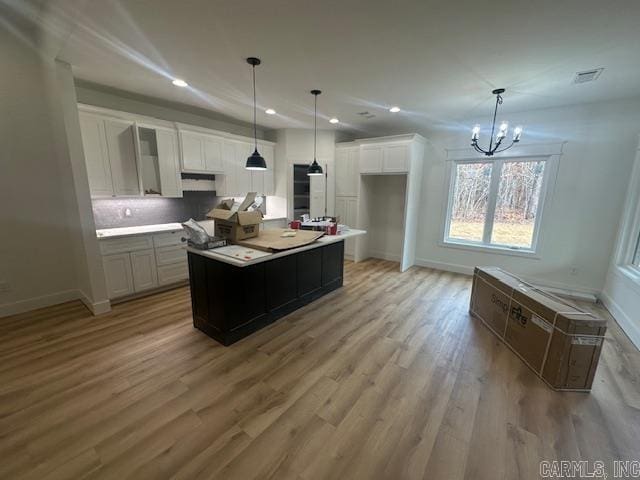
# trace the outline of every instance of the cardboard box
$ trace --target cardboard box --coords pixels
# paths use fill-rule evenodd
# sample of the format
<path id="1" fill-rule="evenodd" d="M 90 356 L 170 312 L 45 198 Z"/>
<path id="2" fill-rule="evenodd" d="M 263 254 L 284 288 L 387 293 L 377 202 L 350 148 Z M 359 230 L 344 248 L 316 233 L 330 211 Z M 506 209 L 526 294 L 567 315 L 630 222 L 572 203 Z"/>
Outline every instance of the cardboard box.
<path id="1" fill-rule="evenodd" d="M 515 276 L 494 267 L 477 267 L 475 271 L 469 313 L 479 318 L 502 340 L 537 374 L 550 386 L 557 390 L 568 390 L 589 391 L 592 385 L 606 329 L 606 320 L 583 311 L 559 298 L 538 289 Z"/>
<path id="2" fill-rule="evenodd" d="M 216 207 L 207 214 L 207 217 L 213 219 L 215 224 L 214 231 L 216 236 L 225 238 L 233 242 L 258 236 L 262 219 L 262 214 L 259 210 L 251 211 L 246 210 L 252 205 L 256 195 L 255 193 L 249 193 L 239 206 L 235 206 L 233 200 L 224 200 Z"/>

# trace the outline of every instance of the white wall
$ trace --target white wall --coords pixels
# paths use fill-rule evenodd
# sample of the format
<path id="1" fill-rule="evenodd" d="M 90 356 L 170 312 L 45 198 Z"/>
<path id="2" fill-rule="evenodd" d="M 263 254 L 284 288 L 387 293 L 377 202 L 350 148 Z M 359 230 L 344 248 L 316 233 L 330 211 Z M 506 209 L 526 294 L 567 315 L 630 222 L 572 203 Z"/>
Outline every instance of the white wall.
<path id="1" fill-rule="evenodd" d="M 625 205 L 621 218 L 618 237 L 602 296 L 603 302 L 638 348 L 640 348 L 640 272 L 636 269 L 629 267 L 637 244 L 640 227 L 640 144 L 634 163 L 633 172 L 630 176 Z"/>
<path id="2" fill-rule="evenodd" d="M 566 141 L 560 161 L 555 187 L 549 203 L 545 206 L 537 259 L 457 249 L 441 245 L 442 223 L 447 195 L 446 189 L 444 149 L 468 147 L 470 127 L 477 123 L 488 125 L 490 118 L 470 119 L 450 129 L 432 132 L 429 136 L 442 155 L 426 155 L 421 201 L 423 208 L 418 238 L 417 254 L 420 264 L 470 273 L 475 265 L 497 265 L 546 286 L 588 293 L 599 293 L 603 287 L 615 238 L 625 190 L 631 169 L 640 119 L 640 99 L 636 99 L 532 111 L 501 115 L 499 119 L 508 119 L 511 125 L 522 124 L 526 128 L 522 143 Z M 574 266 L 578 270 L 574 276 L 570 273 Z"/>
<path id="3" fill-rule="evenodd" d="M 0 292 L 0 316 L 72 299 L 78 297 L 76 260 L 69 224 L 74 221 L 66 195 L 70 186 L 71 170 L 59 157 L 62 149 L 56 136 L 61 134 L 52 127 L 55 115 L 51 107 L 49 90 L 54 74 L 53 62 L 45 60 L 25 41 L 0 28 L 0 56 L 3 60 L 3 72 L 0 76 L 0 142 L 3 146 L 2 151 L 0 185 L 0 281 L 9 283 L 9 291 Z"/>

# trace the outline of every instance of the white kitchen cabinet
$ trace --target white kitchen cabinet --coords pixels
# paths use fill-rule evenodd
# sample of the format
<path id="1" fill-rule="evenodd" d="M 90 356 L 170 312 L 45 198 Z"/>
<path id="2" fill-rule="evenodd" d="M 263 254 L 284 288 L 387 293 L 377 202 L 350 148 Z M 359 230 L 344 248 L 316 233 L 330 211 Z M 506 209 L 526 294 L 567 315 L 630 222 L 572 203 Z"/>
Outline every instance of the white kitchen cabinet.
<path id="1" fill-rule="evenodd" d="M 135 292 L 139 292 L 153 288 L 158 285 L 155 254 L 153 249 L 130 252 L 134 289 Z"/>
<path id="2" fill-rule="evenodd" d="M 133 122 L 116 119 L 104 118 L 105 128 L 106 140 L 113 185 L 113 193 L 117 196 L 129 196 L 140 195 L 140 187 L 138 173 L 134 135 L 134 126 Z"/>
<path id="3" fill-rule="evenodd" d="M 372 146 L 369 145 L 361 147 L 360 158 L 360 171 L 362 174 L 373 173 L 380 173 L 382 170 L 383 150 L 383 146 Z"/>
<path id="4" fill-rule="evenodd" d="M 186 263 L 187 259 L 187 253 L 183 246 L 179 245 L 174 246 L 160 247 L 155 249 L 156 255 L 156 262 L 158 266 L 163 266 L 171 264 L 180 263 Z"/>
<path id="5" fill-rule="evenodd" d="M 182 170 L 186 172 L 193 171 L 199 172 L 205 170 L 203 152 L 202 140 L 200 136 L 194 133 L 181 131 L 180 134 L 181 156 L 182 162 Z"/>
<path id="6" fill-rule="evenodd" d="M 360 160 L 359 165 L 361 174 L 383 174 L 408 173 L 410 162 L 410 145 L 407 143 L 396 144 L 378 145 L 362 145 L 360 151 Z"/>
<path id="7" fill-rule="evenodd" d="M 198 132 L 180 130 L 180 141 L 182 165 L 182 171 L 188 173 L 221 174 L 225 172 L 223 157 L 223 139 L 219 137 Z"/>
<path id="8" fill-rule="evenodd" d="M 83 144 L 91 195 L 95 197 L 106 196 L 131 196 L 140 195 L 140 188 L 134 134 L 134 125 L 133 121 L 127 121 L 84 112 L 79 114 Z"/>
<path id="9" fill-rule="evenodd" d="M 338 218 L 338 222 L 351 228 L 357 228 L 357 206 L 358 198 L 354 196 L 337 196 L 335 203 L 335 214 Z M 355 249 L 355 239 L 350 239 L 345 241 L 345 254 L 348 256 L 353 257 Z"/>
<path id="10" fill-rule="evenodd" d="M 221 138 L 210 136 L 205 136 L 203 145 L 204 151 L 204 163 L 206 172 L 219 173 L 224 173 L 224 166 L 222 154 L 223 144 L 223 139 Z"/>
<path id="11" fill-rule="evenodd" d="M 82 136 L 82 140 L 88 176 L 90 191 L 92 196 L 113 196 L 113 187 L 104 127 L 104 119 L 96 115 L 80 112 L 79 117 Z"/>
<path id="12" fill-rule="evenodd" d="M 109 299 L 130 295 L 134 293 L 134 287 L 130 254 L 128 253 L 122 253 L 102 256 L 108 295 Z"/>
<path id="13" fill-rule="evenodd" d="M 158 285 L 163 286 L 181 282 L 188 278 L 188 264 L 186 261 L 172 264 L 158 266 Z"/>
<path id="14" fill-rule="evenodd" d="M 385 146 L 383 152 L 383 162 L 382 169 L 383 173 L 405 173 L 409 171 L 409 144 L 400 144 L 398 145 L 393 145 Z"/>
<path id="15" fill-rule="evenodd" d="M 359 150 L 356 146 L 352 148 L 344 148 L 336 149 L 335 170 L 335 187 L 337 196 L 357 196 L 358 192 L 359 174 L 358 154 Z"/>
<path id="16" fill-rule="evenodd" d="M 183 197 L 179 160 L 177 135 L 175 131 L 160 129 L 156 129 L 156 134 L 157 150 L 160 180 L 161 195 L 165 197 Z"/>

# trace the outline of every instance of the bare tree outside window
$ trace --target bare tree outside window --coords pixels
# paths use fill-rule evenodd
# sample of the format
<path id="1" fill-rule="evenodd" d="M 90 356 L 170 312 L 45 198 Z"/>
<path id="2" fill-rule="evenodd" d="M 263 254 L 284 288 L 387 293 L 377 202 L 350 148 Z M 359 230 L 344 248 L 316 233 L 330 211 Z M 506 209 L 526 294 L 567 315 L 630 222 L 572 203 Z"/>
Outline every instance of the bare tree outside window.
<path id="1" fill-rule="evenodd" d="M 532 249 L 535 237 L 536 219 L 538 214 L 546 164 L 545 160 L 525 161 L 498 160 L 490 162 L 456 163 L 453 178 L 451 199 L 449 209 L 447 240 L 462 243 L 468 242 L 513 248 Z"/>

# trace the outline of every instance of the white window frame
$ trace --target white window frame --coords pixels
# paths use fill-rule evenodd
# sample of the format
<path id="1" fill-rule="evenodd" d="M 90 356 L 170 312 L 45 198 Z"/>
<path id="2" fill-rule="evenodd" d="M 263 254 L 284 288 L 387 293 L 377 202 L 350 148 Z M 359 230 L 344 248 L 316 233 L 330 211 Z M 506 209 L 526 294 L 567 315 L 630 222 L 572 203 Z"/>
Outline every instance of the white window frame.
<path id="1" fill-rule="evenodd" d="M 440 246 L 449 247 L 511 255 L 538 258 L 541 242 L 541 228 L 545 210 L 550 201 L 550 193 L 553 189 L 551 184 L 555 182 L 557 171 L 557 162 L 559 154 L 539 154 L 501 155 L 492 157 L 454 158 L 447 162 L 447 180 L 446 184 L 447 200 L 444 206 L 443 219 Z M 545 161 L 545 166 L 534 226 L 531 248 L 494 244 L 490 244 L 499 187 L 499 182 L 503 164 L 509 162 L 533 162 L 536 161 Z M 453 207 L 453 191 L 455 183 L 457 165 L 467 163 L 492 163 L 492 169 L 484 232 L 482 242 L 452 238 L 448 236 L 450 231 L 451 211 Z M 493 211 L 494 215 L 488 215 Z"/>
<path id="2" fill-rule="evenodd" d="M 639 286 L 640 286 L 640 266 L 634 265 L 633 262 L 635 254 L 640 242 L 640 147 L 636 155 L 630 181 L 628 188 L 617 245 L 615 253 L 615 263 L 619 270 Z"/>

